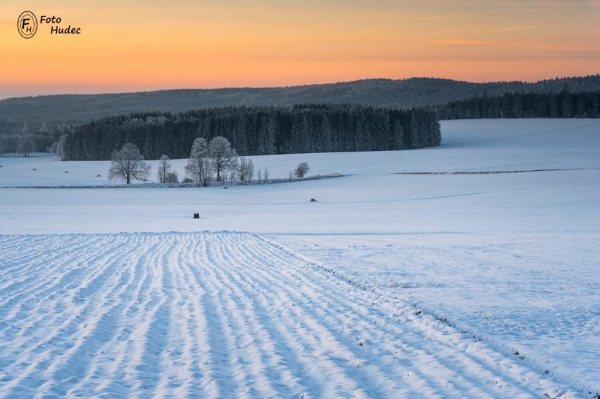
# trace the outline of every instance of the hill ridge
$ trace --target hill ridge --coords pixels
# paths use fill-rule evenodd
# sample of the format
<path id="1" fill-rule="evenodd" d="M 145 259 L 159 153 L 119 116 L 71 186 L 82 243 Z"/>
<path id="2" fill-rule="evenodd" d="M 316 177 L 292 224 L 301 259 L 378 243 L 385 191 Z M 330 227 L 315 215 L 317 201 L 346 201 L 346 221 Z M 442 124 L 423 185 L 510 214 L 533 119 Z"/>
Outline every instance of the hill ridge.
<path id="1" fill-rule="evenodd" d="M 600 74 L 586 76 L 558 78 L 543 80 L 532 83 L 519 81 L 478 83 L 431 77 L 416 77 L 401 79 L 373 78 L 344 82 L 276 87 L 229 87 L 210 89 L 175 89 L 121 93 L 91 94 L 63 94 L 9 98 L 0 100 L 0 134 L 19 134 L 26 121 L 30 132 L 37 132 L 44 122 L 50 129 L 62 125 L 77 125 L 104 117 L 142 112 L 181 112 L 198 109 L 232 106 L 292 106 L 296 104 L 309 103 L 355 104 L 404 109 L 415 107 L 441 105 L 453 101 L 468 99 L 476 95 L 501 95 L 507 92 L 542 92 L 559 91 L 567 85 L 572 92 L 600 90 Z"/>

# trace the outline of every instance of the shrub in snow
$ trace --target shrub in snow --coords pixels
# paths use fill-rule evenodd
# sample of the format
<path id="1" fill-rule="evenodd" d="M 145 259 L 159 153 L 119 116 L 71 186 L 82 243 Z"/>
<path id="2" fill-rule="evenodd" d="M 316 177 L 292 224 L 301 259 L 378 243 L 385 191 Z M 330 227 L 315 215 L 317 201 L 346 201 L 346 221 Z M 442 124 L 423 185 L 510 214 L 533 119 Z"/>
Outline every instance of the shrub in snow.
<path id="1" fill-rule="evenodd" d="M 297 167 L 294 172 L 294 174 L 296 177 L 301 179 L 301 178 L 305 177 L 309 170 L 310 169 L 308 164 L 305 162 L 301 162 Z"/>
<path id="2" fill-rule="evenodd" d="M 164 181 L 164 183 L 178 183 L 178 175 L 176 171 L 174 171 L 166 174 Z"/>

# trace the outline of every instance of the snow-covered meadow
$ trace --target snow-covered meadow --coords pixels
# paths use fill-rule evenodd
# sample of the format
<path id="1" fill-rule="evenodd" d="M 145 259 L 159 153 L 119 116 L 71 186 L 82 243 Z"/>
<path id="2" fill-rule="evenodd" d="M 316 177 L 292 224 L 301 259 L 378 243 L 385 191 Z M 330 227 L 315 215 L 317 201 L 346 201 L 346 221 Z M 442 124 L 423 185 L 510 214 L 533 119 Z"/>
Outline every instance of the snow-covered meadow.
<path id="1" fill-rule="evenodd" d="M 297 397 L 406 397 L 593 397 L 600 385 L 600 120 L 479 120 L 442 122 L 442 147 L 398 152 L 311 154 L 253 157 L 256 169 L 268 168 L 272 178 L 284 178 L 301 161 L 309 162 L 312 174 L 342 173 L 344 177 L 301 182 L 206 188 L 112 188 L 107 178 L 108 162 L 60 162 L 54 157 L 0 157 L 0 385 L 0 396 L 19 397 L 47 394 L 56 396 Z M 181 178 L 185 160 L 172 161 Z M 56 186 L 108 186 L 104 188 L 60 188 Z M 475 172 L 521 172 L 484 174 Z"/>

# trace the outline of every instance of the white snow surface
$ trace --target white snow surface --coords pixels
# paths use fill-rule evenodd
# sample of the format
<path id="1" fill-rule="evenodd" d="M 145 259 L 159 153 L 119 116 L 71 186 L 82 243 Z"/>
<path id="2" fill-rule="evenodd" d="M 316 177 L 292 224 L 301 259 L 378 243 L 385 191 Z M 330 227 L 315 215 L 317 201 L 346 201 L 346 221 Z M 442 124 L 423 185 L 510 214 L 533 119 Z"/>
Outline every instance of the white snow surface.
<path id="1" fill-rule="evenodd" d="M 442 121 L 443 146 L 412 151 L 289 155 L 252 157 L 256 168 L 268 167 L 272 178 L 284 178 L 301 161 L 309 162 L 312 174 L 342 173 L 345 177 L 287 183 L 222 187 L 161 188 L 143 183 L 127 189 L 106 179 L 109 162 L 61 162 L 52 156 L 22 157 L 0 156 L 0 392 L 0 397 L 318 397 L 594 397 L 600 390 L 600 119 L 550 120 Z M 397 174 L 415 172 L 524 172 L 489 174 Z M 181 178 L 185 159 L 172 161 Z M 103 186 L 107 188 L 61 188 L 57 186 Z"/>

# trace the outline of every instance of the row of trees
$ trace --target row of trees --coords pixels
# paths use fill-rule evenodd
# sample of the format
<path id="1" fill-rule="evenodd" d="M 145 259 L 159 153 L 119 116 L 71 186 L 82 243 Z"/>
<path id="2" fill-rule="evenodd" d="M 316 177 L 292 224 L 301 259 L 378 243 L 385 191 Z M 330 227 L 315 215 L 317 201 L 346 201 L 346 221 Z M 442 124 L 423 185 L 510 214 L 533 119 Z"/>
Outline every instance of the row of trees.
<path id="1" fill-rule="evenodd" d="M 29 134 L 27 135 L 6 135 L 0 136 L 0 153 L 16 153 L 24 156 L 28 156 L 30 152 L 47 152 L 56 153 L 58 144 L 55 137 L 36 134 Z"/>
<path id="2" fill-rule="evenodd" d="M 186 181 L 194 182 L 207 186 L 215 179 L 223 183 L 228 177 L 230 181 L 251 182 L 254 177 L 254 165 L 252 159 L 238 156 L 236 150 L 231 147 L 231 143 L 225 137 L 217 136 L 209 142 L 204 138 L 195 138 L 185 170 L 186 174 Z M 146 181 L 150 174 L 151 166 L 146 162 L 138 147 L 131 143 L 127 143 L 119 150 L 114 151 L 111 155 L 111 165 L 108 175 L 109 179 L 122 180 L 129 184 L 133 180 Z M 164 155 L 160 158 L 157 175 L 160 183 L 178 183 L 178 178 L 177 172 L 173 170 L 168 156 Z M 309 170 L 307 163 L 301 163 L 296 170 L 296 177 L 303 178 Z M 264 174 L 264 181 L 269 179 L 269 171 L 265 167 Z M 259 171 L 258 180 L 263 179 L 263 172 Z"/>
<path id="3" fill-rule="evenodd" d="M 21 127 L 12 134 L 0 134 L 0 153 L 16 153 L 24 156 L 28 156 L 30 152 L 47 152 L 56 153 L 59 142 L 59 137 L 67 133 L 70 127 L 65 126 L 48 128 L 44 122 L 39 129 L 31 129 L 26 121 Z"/>
<path id="4" fill-rule="evenodd" d="M 196 138 L 203 137 L 210 141 L 213 137 L 224 136 L 241 155 L 255 155 L 321 152 L 394 150 L 418 148 L 439 145 L 441 141 L 440 126 L 433 111 L 423 109 L 399 110 L 353 105 L 323 105 L 310 104 L 291 107 L 233 107 L 198 110 L 178 114 L 164 113 L 146 113 L 106 118 L 80 126 L 68 135 L 64 144 L 63 160 L 99 160 L 108 159 L 114 150 L 129 142 L 134 144 L 150 159 L 157 159 L 166 153 L 172 158 L 186 158 Z"/>
<path id="5" fill-rule="evenodd" d="M 228 171 L 238 169 L 238 158 L 236 150 L 231 147 L 231 143 L 225 138 L 221 136 L 216 136 L 209 143 L 204 137 L 196 138 L 193 143 L 188 162 L 185 168 L 187 176 L 196 182 L 207 186 L 213 178 L 215 172 L 217 181 L 222 181 L 222 175 Z M 244 169 L 244 178 L 247 172 Z"/>
<path id="6" fill-rule="evenodd" d="M 468 100 L 451 102 L 437 109 L 437 114 L 440 119 L 467 119 L 490 118 L 600 118 L 600 91 L 571 93 L 567 87 L 558 93 L 506 93 L 501 96 L 490 97 L 486 96 L 476 96 Z"/>

